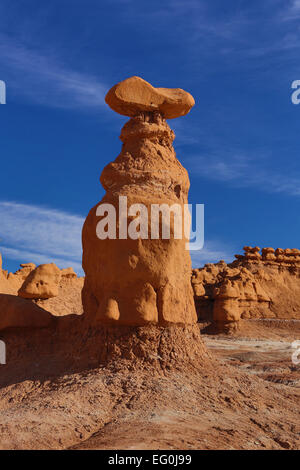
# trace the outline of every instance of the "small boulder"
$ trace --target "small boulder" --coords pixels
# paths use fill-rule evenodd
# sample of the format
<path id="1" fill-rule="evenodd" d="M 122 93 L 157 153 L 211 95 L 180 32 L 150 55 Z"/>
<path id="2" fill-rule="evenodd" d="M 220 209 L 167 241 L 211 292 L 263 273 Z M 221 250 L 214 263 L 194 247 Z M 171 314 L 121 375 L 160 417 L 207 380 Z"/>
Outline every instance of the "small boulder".
<path id="1" fill-rule="evenodd" d="M 25 280 L 18 292 L 18 296 L 29 299 L 46 299 L 58 296 L 58 290 L 61 277 L 61 270 L 53 263 L 50 264 L 43 264 L 34 269 L 28 276 Z"/>

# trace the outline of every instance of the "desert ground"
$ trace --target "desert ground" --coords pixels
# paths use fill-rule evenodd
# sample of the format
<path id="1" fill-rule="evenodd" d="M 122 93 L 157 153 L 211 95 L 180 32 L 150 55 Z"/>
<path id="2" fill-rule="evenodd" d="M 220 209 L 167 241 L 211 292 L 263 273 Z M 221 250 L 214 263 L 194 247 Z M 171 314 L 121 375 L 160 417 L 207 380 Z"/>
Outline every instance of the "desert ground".
<path id="1" fill-rule="evenodd" d="M 22 335 L 14 328 L 3 331 L 1 337 L 6 341 L 8 352 L 8 364 L 1 366 L 0 411 L 1 449 L 300 449 L 299 407 L 300 399 L 300 369 L 291 360 L 291 343 L 300 337 L 300 320 L 241 319 L 237 330 L 231 333 L 206 334 L 208 321 L 201 321 L 194 327 L 170 327 L 161 331 L 158 341 L 156 327 L 151 334 L 148 327 L 135 329 L 133 338 L 130 328 L 115 333 L 108 329 L 84 327 L 80 295 L 82 280 L 74 279 L 62 282 L 58 297 L 37 302 L 53 312 L 60 299 L 64 297 L 64 307 L 54 319 L 59 321 L 49 328 L 37 329 L 23 329 Z"/>

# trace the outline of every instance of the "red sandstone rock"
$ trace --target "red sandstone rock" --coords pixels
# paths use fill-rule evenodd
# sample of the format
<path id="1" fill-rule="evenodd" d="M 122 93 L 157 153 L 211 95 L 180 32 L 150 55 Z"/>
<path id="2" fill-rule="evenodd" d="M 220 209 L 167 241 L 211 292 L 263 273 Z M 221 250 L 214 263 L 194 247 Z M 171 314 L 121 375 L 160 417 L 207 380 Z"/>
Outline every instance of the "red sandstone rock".
<path id="1" fill-rule="evenodd" d="M 61 270 L 61 276 L 64 278 L 72 279 L 76 279 L 77 277 L 76 273 L 75 272 L 72 267 L 68 267 L 70 268 L 65 268 Z"/>
<path id="2" fill-rule="evenodd" d="M 285 249 L 262 248 L 262 258 L 257 257 L 259 249 L 245 246 L 245 256 L 235 255 L 237 259 L 231 264 L 225 267 L 218 263 L 214 265 L 208 264 L 200 270 L 193 269 L 192 283 L 197 311 L 199 318 L 205 320 L 211 320 L 213 315 L 217 319 L 218 307 L 215 303 L 215 291 L 227 281 L 231 282 L 238 292 L 237 303 L 227 309 L 229 316 L 231 307 L 233 316 L 244 318 L 266 318 L 299 319 L 300 305 L 300 287 L 299 283 L 300 273 L 300 254 L 298 249 Z M 221 320 L 217 329 L 222 330 Z M 224 320 L 224 329 L 228 328 Z M 223 317 L 226 319 L 226 312 Z"/>
<path id="3" fill-rule="evenodd" d="M 214 294 L 215 302 L 214 300 L 213 319 L 216 324 L 221 324 L 221 329 L 227 327 L 229 323 L 238 322 L 240 318 L 240 313 L 238 305 L 238 301 L 239 293 L 237 287 L 234 287 L 230 280 L 225 280 L 221 285 L 215 289 Z"/>
<path id="4" fill-rule="evenodd" d="M 30 299 L 47 299 L 58 295 L 58 290 L 59 284 L 61 277 L 61 270 L 53 263 L 48 264 L 43 264 L 39 266 L 30 273 L 25 280 L 18 292 L 19 297 Z"/>
<path id="5" fill-rule="evenodd" d="M 149 239 L 108 239 L 102 240 L 97 237 L 96 228 L 100 219 L 96 214 L 98 204 L 90 211 L 83 228 L 83 268 L 86 274 L 83 292 L 83 302 L 84 310 L 88 316 L 96 321 L 127 325 L 140 325 L 151 323 L 163 325 L 169 323 L 196 323 L 196 316 L 190 279 L 191 263 L 189 252 L 185 248 L 187 239 L 174 239 L 174 223 L 171 227 L 171 239 L 151 239 L 151 216 L 147 223 Z M 116 160 L 105 167 L 101 176 L 101 182 L 107 193 L 100 203 L 110 203 L 116 208 L 117 218 L 119 214 L 119 196 L 127 196 L 129 206 L 135 203 L 143 203 L 151 215 L 151 204 L 179 205 L 181 209 L 188 200 L 189 180 L 187 172 L 176 158 L 173 144 L 174 134 L 160 113 L 140 113 L 126 123 L 121 132 L 122 150 Z M 129 100 L 134 103 L 134 87 Z M 126 226 L 133 220 L 129 217 L 125 222 Z M 139 107 L 134 107 L 134 114 L 138 112 Z"/>
<path id="6" fill-rule="evenodd" d="M 155 88 L 147 82 L 141 78 L 133 76 L 119 83 L 110 89 L 105 98 L 107 104 L 117 113 L 131 117 L 134 117 L 140 113 L 151 112 L 158 112 L 166 119 L 176 118 L 184 115 L 188 113 L 195 103 L 194 98 L 188 93 L 181 89 Z"/>
<path id="7" fill-rule="evenodd" d="M 265 260 L 274 260 L 276 259 L 275 252 L 274 248 L 268 247 L 262 249 L 262 259 Z"/>
<path id="8" fill-rule="evenodd" d="M 261 256 L 259 252 L 260 250 L 260 248 L 256 246 L 257 247 L 244 246 L 245 255 L 244 255 L 247 260 L 256 261 L 260 260 L 261 258 Z"/>

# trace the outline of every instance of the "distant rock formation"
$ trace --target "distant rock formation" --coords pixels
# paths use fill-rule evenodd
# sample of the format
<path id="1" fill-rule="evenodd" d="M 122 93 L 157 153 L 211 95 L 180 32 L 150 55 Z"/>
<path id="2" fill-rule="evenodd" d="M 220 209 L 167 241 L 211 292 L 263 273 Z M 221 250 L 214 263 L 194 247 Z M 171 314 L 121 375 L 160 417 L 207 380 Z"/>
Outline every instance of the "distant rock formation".
<path id="1" fill-rule="evenodd" d="M 81 292 L 83 285 L 83 278 L 78 277 L 71 267 L 60 270 L 54 263 L 37 266 L 33 263 L 26 263 L 20 264 L 21 268 L 14 273 L 10 273 L 2 269 L 2 258 L 0 253 L 0 329 L 30 327 L 35 328 L 44 327 L 50 324 L 49 319 L 72 314 L 81 315 L 83 312 L 81 298 Z"/>
<path id="2" fill-rule="evenodd" d="M 62 278 L 69 279 L 75 279 L 77 278 L 77 274 L 74 271 L 72 267 L 68 267 L 70 268 L 65 268 L 61 270 L 61 274 Z"/>
<path id="3" fill-rule="evenodd" d="M 48 264 L 43 264 L 34 269 L 26 278 L 24 282 L 18 292 L 18 296 L 29 299 L 48 299 L 54 297 L 58 295 L 58 289 L 61 278 L 61 270 L 53 263 Z"/>
<path id="4" fill-rule="evenodd" d="M 20 266 L 22 268 L 15 272 L 14 274 L 10 273 L 11 276 L 15 276 L 20 278 L 20 280 L 25 280 L 28 276 L 36 267 L 37 266 L 33 263 L 24 263 L 20 264 Z"/>
<path id="5" fill-rule="evenodd" d="M 289 249 L 290 248 L 285 249 L 279 248 L 276 249 L 269 247 L 264 248 L 261 250 L 262 254 L 259 253 L 260 249 L 259 247 L 254 247 L 244 246 L 244 255 L 235 255 L 238 262 L 246 265 L 250 263 L 257 263 L 262 261 L 266 264 L 272 265 L 272 264 L 276 265 L 280 264 L 284 266 L 291 265 L 300 266 L 300 250 L 295 248 Z"/>
<path id="6" fill-rule="evenodd" d="M 231 331 L 237 328 L 240 318 L 269 318 L 300 319 L 300 249 L 274 249 L 270 247 L 264 248 L 260 252 L 260 248 L 244 246 L 244 255 L 235 255 L 236 260 L 228 265 L 223 261 L 215 264 L 206 264 L 202 269 L 194 269 L 192 273 L 192 284 L 194 292 L 196 308 L 200 320 L 208 320 L 212 322 L 218 331 Z"/>
<path id="7" fill-rule="evenodd" d="M 214 289 L 213 298 L 214 298 L 213 315 L 213 319 L 218 329 L 223 329 L 224 325 L 228 325 L 235 324 L 240 318 L 238 301 L 239 295 L 239 291 L 237 287 L 228 279 L 224 279 L 219 286 Z"/>
<path id="8" fill-rule="evenodd" d="M 149 216 L 147 223 L 149 239 L 119 239 L 99 239 L 96 234 L 96 228 L 100 218 L 96 215 L 98 204 L 90 211 L 83 228 L 83 268 L 86 274 L 83 292 L 83 304 L 85 313 L 96 322 L 136 326 L 152 323 L 161 325 L 195 323 L 197 319 L 193 299 L 193 294 L 190 282 L 191 262 L 189 252 L 185 249 L 186 239 L 174 239 L 174 226 L 171 226 L 171 239 L 150 239 L 151 223 Z M 133 77 L 118 84 L 109 91 L 106 97 L 107 102 L 114 111 L 133 117 L 124 126 L 121 133 L 122 151 L 115 161 L 104 168 L 100 179 L 106 193 L 100 204 L 109 203 L 115 207 L 118 221 L 119 217 L 119 196 L 127 196 L 128 207 L 134 204 L 143 204 L 151 215 L 151 205 L 165 203 L 170 207 L 175 203 L 181 206 L 188 202 L 189 179 L 187 172 L 177 159 L 172 143 L 175 136 L 164 118 L 172 118 L 186 114 L 194 104 L 192 96 L 182 90 L 156 89 L 139 77 Z M 126 230 L 133 217 L 129 216 L 125 221 Z"/>

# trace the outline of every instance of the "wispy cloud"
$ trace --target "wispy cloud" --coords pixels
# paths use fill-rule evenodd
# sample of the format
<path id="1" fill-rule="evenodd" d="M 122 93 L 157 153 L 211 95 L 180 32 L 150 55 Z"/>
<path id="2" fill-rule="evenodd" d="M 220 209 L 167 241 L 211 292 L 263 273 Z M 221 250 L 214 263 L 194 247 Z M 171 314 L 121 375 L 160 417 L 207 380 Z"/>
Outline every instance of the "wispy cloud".
<path id="1" fill-rule="evenodd" d="M 203 249 L 198 251 L 191 251 L 191 255 L 192 263 L 193 268 L 197 268 L 201 267 L 207 263 L 216 263 L 222 259 L 228 263 L 234 261 L 234 252 L 233 248 L 226 246 L 221 242 L 216 240 L 214 241 L 205 241 Z"/>
<path id="2" fill-rule="evenodd" d="M 81 231 L 84 220 L 82 217 L 51 209 L 42 208 L 37 206 L 17 203 L 13 202 L 0 202 L 0 251 L 3 254 L 5 266 L 5 257 L 22 262 L 34 262 L 37 264 L 54 262 L 61 268 L 72 266 L 78 273 L 82 274 L 81 263 Z"/>
<path id="3" fill-rule="evenodd" d="M 5 259 L 16 260 L 20 262 L 33 262 L 37 264 L 54 262 L 61 268 L 72 266 L 78 274 L 83 275 L 81 264 L 81 232 L 84 218 L 57 210 L 30 205 L 4 201 L 0 203 L 0 250 L 2 254 L 5 268 Z M 205 241 L 204 248 L 198 251 L 192 251 L 191 256 L 194 269 L 208 262 L 216 262 L 223 258 L 227 263 L 233 260 L 233 250 L 218 241 Z"/>
<path id="4" fill-rule="evenodd" d="M 188 165 L 192 175 L 221 182 L 236 188 L 253 188 L 270 193 L 279 193 L 291 196 L 300 196 L 300 173 L 290 171 L 278 173 L 274 170 L 270 164 L 266 165 L 268 159 L 263 156 L 260 159 L 247 156 L 243 154 L 239 155 L 233 153 L 232 156 L 217 157 L 213 155 L 198 156 L 192 159 L 188 159 L 189 165 Z"/>
<path id="5" fill-rule="evenodd" d="M 8 85 L 8 98 L 12 95 L 24 98 L 33 102 L 51 107 L 66 108 L 88 108 L 103 107 L 105 104 L 104 99 L 105 93 L 108 88 L 103 82 L 93 76 L 69 69 L 63 65 L 58 58 L 45 52 L 32 50 L 12 40 L 6 36 L 0 34 L 0 65 Z"/>
<path id="6" fill-rule="evenodd" d="M 299 19 L 300 15 L 300 0 L 290 0 L 287 6 L 286 4 L 285 7 L 284 11 L 281 16 L 282 19 L 285 20 L 295 20 Z"/>

